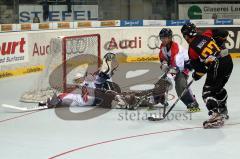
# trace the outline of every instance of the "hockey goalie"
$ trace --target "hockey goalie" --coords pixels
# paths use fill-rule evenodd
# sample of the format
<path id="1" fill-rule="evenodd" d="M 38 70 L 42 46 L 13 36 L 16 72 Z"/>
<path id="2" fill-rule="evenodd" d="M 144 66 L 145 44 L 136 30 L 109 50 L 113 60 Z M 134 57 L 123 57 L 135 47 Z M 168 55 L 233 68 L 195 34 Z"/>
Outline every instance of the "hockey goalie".
<path id="1" fill-rule="evenodd" d="M 132 91 L 122 92 L 119 86 L 115 83 L 110 80 L 113 75 L 118 65 L 115 54 L 111 53 L 107 53 L 103 59 L 102 65 L 98 71 L 93 74 L 87 74 L 89 73 L 81 74 L 77 74 L 73 82 L 77 84 L 77 88 L 72 91 L 68 93 L 55 94 L 45 102 L 40 102 L 38 106 L 46 106 L 46 104 L 48 108 L 53 108 L 61 106 L 79 106 L 77 107 L 86 106 L 97 106 L 105 108 L 112 108 L 129 109 L 131 110 L 136 109 L 141 106 L 146 106 L 150 107 L 156 104 L 160 103 L 166 106 L 167 104 L 167 100 L 166 96 L 168 92 L 172 85 L 170 81 L 166 77 L 166 72 L 160 79 L 156 84 L 154 88 L 150 90 L 140 91 Z"/>

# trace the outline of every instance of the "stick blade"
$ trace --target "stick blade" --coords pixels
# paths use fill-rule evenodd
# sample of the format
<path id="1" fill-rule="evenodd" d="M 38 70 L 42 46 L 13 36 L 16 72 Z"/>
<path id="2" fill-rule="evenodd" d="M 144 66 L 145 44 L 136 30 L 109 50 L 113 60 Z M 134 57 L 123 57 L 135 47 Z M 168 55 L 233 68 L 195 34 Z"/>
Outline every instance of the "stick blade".
<path id="1" fill-rule="evenodd" d="M 158 115 L 151 115 L 153 116 L 149 116 L 148 119 L 150 121 L 157 121 L 164 120 L 164 117 L 162 117 Z"/>
<path id="2" fill-rule="evenodd" d="M 7 110 L 9 111 L 24 112 L 35 111 L 39 110 L 48 109 L 48 107 L 47 106 L 39 107 L 38 106 L 34 107 L 22 107 L 6 104 L 2 104 L 1 106 Z"/>
<path id="3" fill-rule="evenodd" d="M 2 104 L 2 107 L 10 109 L 22 111 L 26 111 L 27 110 L 26 107 L 19 107 L 11 105 L 6 104 Z"/>

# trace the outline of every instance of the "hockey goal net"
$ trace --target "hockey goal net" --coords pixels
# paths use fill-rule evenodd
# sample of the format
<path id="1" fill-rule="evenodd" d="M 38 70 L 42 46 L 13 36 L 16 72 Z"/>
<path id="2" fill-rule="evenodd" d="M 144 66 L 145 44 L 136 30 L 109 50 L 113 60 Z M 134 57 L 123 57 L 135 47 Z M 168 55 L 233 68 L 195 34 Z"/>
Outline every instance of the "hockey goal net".
<path id="1" fill-rule="evenodd" d="M 45 67 L 44 71 L 42 72 L 34 83 L 34 86 L 27 91 L 20 97 L 20 101 L 25 102 L 36 102 L 45 101 L 47 98 L 52 96 L 55 91 L 57 93 L 62 92 L 66 92 L 74 86 L 73 80 L 77 74 L 85 74 L 86 72 L 91 73 L 95 72 L 99 67 L 101 62 L 100 41 L 100 34 L 87 34 L 89 35 L 69 36 L 58 37 L 51 39 L 50 44 L 50 53 L 47 58 L 44 65 Z"/>

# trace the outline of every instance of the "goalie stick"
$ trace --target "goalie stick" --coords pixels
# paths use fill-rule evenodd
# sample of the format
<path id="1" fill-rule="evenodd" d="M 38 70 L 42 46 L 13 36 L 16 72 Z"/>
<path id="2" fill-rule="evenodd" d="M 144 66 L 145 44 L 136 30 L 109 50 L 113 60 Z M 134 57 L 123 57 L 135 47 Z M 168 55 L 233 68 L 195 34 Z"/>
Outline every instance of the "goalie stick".
<path id="1" fill-rule="evenodd" d="M 152 116 L 148 117 L 148 120 L 151 121 L 155 121 L 164 120 L 176 105 L 181 98 L 187 91 L 189 87 L 190 87 L 194 80 L 192 79 L 188 84 L 187 86 L 182 93 L 173 104 L 166 113 L 166 106 L 164 106 L 163 113 L 162 117 L 158 116 Z"/>
<path id="2" fill-rule="evenodd" d="M 22 107 L 11 105 L 6 104 L 2 104 L 2 107 L 7 109 L 8 110 L 20 112 L 24 112 L 35 111 L 47 109 L 50 109 L 46 106 L 41 106 L 27 107 Z"/>

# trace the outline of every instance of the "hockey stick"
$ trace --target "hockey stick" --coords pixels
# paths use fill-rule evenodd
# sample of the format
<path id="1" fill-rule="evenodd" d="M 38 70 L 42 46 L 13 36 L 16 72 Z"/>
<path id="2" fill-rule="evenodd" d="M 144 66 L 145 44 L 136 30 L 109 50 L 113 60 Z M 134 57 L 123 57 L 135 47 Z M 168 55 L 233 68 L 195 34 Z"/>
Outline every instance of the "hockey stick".
<path id="1" fill-rule="evenodd" d="M 22 107 L 11 105 L 6 104 L 2 104 L 2 108 L 3 107 L 9 110 L 18 111 L 22 112 L 35 111 L 39 110 L 50 109 L 46 106 L 42 106 L 42 107 L 37 106 L 33 107 Z"/>
<path id="2" fill-rule="evenodd" d="M 178 102 L 187 91 L 189 87 L 190 87 L 194 80 L 192 79 L 188 84 L 187 86 L 182 93 L 178 98 L 173 104 L 167 112 L 166 111 L 166 106 L 164 106 L 163 115 L 162 117 L 154 116 L 148 117 L 148 120 L 153 121 L 164 120 L 176 105 Z"/>

